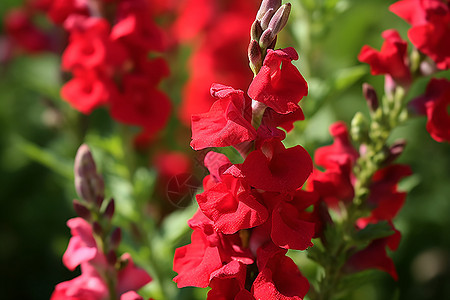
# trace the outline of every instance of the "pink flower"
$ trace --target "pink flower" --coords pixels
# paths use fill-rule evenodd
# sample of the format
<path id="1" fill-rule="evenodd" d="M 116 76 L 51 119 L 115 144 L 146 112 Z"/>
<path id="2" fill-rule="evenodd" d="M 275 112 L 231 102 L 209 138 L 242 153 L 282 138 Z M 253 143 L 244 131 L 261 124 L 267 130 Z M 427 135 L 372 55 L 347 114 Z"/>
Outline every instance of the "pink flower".
<path id="1" fill-rule="evenodd" d="M 248 94 L 252 99 L 263 103 L 277 112 L 281 114 L 285 114 L 293 112 L 299 109 L 298 103 L 308 92 L 307 84 L 303 77 L 295 66 L 290 61 L 298 59 L 298 55 L 294 48 L 290 47 L 285 49 L 275 50 L 268 49 L 262 66 L 259 72 L 253 80 L 248 90 Z"/>
<path id="2" fill-rule="evenodd" d="M 63 263 L 68 269 L 73 271 L 76 267 L 82 263 L 91 261 L 95 259 L 100 260 L 104 259 L 104 258 L 97 248 L 97 245 L 92 233 L 92 228 L 90 224 L 85 220 L 79 217 L 68 220 L 67 223 L 68 227 L 71 228 L 71 232 L 72 236 L 70 240 L 66 251 L 63 256 Z"/>

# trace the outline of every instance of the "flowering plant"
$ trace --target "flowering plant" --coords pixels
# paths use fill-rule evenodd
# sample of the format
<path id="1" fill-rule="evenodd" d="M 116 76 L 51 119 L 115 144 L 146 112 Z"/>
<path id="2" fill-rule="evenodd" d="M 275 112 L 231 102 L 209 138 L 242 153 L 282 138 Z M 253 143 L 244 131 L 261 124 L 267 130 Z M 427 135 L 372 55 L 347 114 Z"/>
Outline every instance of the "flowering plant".
<path id="1" fill-rule="evenodd" d="M 27 56 L 52 57 L 59 84 L 55 90 L 35 79 L 34 84 L 43 95 L 44 123 L 56 131 L 57 141 L 47 149 L 18 136 L 17 148 L 28 157 L 46 165 L 68 181 L 74 181 L 77 198 L 71 205 L 77 216 L 66 221 L 72 235 L 61 261 L 68 270 L 82 272 L 66 281 L 59 279 L 48 293 L 51 299 L 350 299 L 367 298 L 381 276 L 383 270 L 399 287 L 406 273 L 393 256 L 411 236 L 402 209 L 422 183 L 420 172 L 427 166 L 443 172 L 438 177 L 448 178 L 445 150 L 450 140 L 449 26 L 450 4 L 447 0 L 400 0 L 380 11 L 400 17 L 392 27 L 376 32 L 383 40 L 379 51 L 362 40 L 351 59 L 357 65 L 344 69 L 331 44 L 337 29 L 331 25 L 357 15 L 353 9 L 369 12 L 372 7 L 346 0 L 290 3 L 279 0 L 229 1 L 182 0 L 178 1 L 120 0 L 31 0 L 5 14 L 5 35 L 0 44 L 0 60 L 11 65 Z M 441 249 L 413 262 L 415 280 L 424 282 L 446 275 L 445 256 Z M 443 149 L 437 163 L 410 154 L 428 149 Z M 351 95 L 352 103 L 340 108 L 344 95 Z M 351 44 L 346 30 L 338 42 Z M 73 166 L 62 157 L 72 157 L 78 147 Z M 417 276 L 427 263 L 432 271 Z M 73 187 L 67 187 L 68 197 L 73 197 Z M 422 130 L 420 139 L 410 133 Z M 432 195 L 446 194 L 438 189 Z"/>

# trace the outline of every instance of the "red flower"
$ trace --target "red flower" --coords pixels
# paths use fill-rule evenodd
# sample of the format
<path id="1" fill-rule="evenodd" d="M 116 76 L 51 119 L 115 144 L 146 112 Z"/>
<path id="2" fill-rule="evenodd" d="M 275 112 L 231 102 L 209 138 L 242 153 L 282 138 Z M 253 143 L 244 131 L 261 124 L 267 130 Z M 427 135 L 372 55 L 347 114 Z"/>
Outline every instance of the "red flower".
<path id="1" fill-rule="evenodd" d="M 121 18 L 114 26 L 111 31 L 111 40 L 120 40 L 127 44 L 131 51 L 135 51 L 135 50 L 143 52 L 154 51 L 163 51 L 167 45 L 162 31 L 152 20 L 152 18 L 148 11 L 134 11 Z"/>
<path id="2" fill-rule="evenodd" d="M 113 119 L 126 124 L 139 126 L 143 127 L 147 133 L 152 135 L 165 126 L 170 115 L 171 105 L 169 98 L 155 87 L 149 84 L 147 76 L 140 74 L 125 75 L 123 79 L 124 91 L 120 97 L 115 97 L 111 103 L 111 108 L 110 112 Z"/>
<path id="3" fill-rule="evenodd" d="M 127 56 L 126 50 L 118 43 L 110 40 L 109 35 L 110 28 L 108 23 L 105 19 L 99 18 L 95 18 L 73 17 L 71 21 L 69 28 L 71 32 L 69 44 L 65 50 L 62 57 L 62 68 L 66 70 L 72 70 L 76 68 L 94 69 L 107 71 L 109 74 L 111 67 L 123 64 Z"/>
<path id="4" fill-rule="evenodd" d="M 100 106 L 105 105 L 112 101 L 113 98 L 118 97 L 118 92 L 114 83 L 107 78 L 99 76 L 95 72 L 78 70 L 80 71 L 75 72 L 75 76 L 62 87 L 61 92 L 61 97 L 68 102 L 72 107 L 85 114 L 89 114 L 96 108 Z"/>
<path id="5" fill-rule="evenodd" d="M 277 253 L 270 258 L 266 263 L 262 264 L 258 263 L 260 271 L 252 286 L 252 293 L 256 299 L 301 300 L 305 296 L 309 289 L 309 285 L 308 281 L 300 272 L 296 264 L 288 257 L 281 253 Z"/>
<path id="6" fill-rule="evenodd" d="M 236 265 L 233 261 L 247 265 L 254 262 L 248 250 L 242 248 L 241 244 L 241 240 L 238 234 L 226 235 L 216 232 L 213 228 L 213 223 L 199 210 L 189 222 L 189 226 L 194 230 L 191 237 L 191 243 L 175 250 L 173 270 L 179 274 L 173 279 L 179 288 L 187 286 L 206 287 L 215 276 L 219 276 L 228 269 L 227 265 L 231 263 L 230 268 L 236 270 Z"/>
<path id="7" fill-rule="evenodd" d="M 241 167 L 242 173 L 249 184 L 255 188 L 267 191 L 280 192 L 292 192 L 301 187 L 312 171 L 312 161 L 307 151 L 301 145 L 286 149 L 280 140 L 273 139 L 265 142 L 259 149 L 252 152 L 248 155 Z"/>
<path id="8" fill-rule="evenodd" d="M 220 182 L 201 193 L 196 196 L 199 207 L 206 216 L 213 221 L 215 230 L 227 234 L 232 234 L 242 229 L 252 228 L 261 224 L 267 219 L 268 213 L 266 209 L 251 192 L 250 188 L 244 180 L 228 175 L 223 175 Z"/>
<path id="9" fill-rule="evenodd" d="M 223 147 L 235 145 L 245 141 L 250 141 L 256 139 L 256 132 L 250 123 L 251 113 L 249 112 L 250 108 L 250 103 L 246 100 L 242 91 L 233 89 L 233 88 L 217 84 L 213 84 L 211 91 L 212 96 L 218 99 L 213 105 L 208 113 L 192 116 L 192 138 L 191 147 L 197 150 L 203 149 L 209 147 Z"/>
<path id="10" fill-rule="evenodd" d="M 397 31 L 393 30 L 387 30 L 383 32 L 382 37 L 385 39 L 380 52 L 366 45 L 362 49 L 358 57 L 361 62 L 369 63 L 372 75 L 386 74 L 391 76 L 397 83 L 409 85 L 411 81 L 411 76 L 408 64 L 407 42 L 402 40 Z"/>
<path id="11" fill-rule="evenodd" d="M 444 78 L 440 79 L 432 78 L 428 84 L 425 94 L 423 96 L 416 99 L 411 102 L 411 106 L 415 108 L 419 113 L 426 114 L 428 119 L 426 127 L 432 138 L 439 142 L 443 142 L 445 141 L 450 142 L 450 115 L 449 111 L 450 101 L 450 81 Z"/>
<path id="12" fill-rule="evenodd" d="M 438 68 L 444 70 L 450 68 L 450 30 L 448 29 L 450 25 L 450 4 L 448 1 L 434 0 L 403 0 L 395 3 L 390 6 L 390 10 L 405 20 L 413 26 L 408 32 L 408 36 L 415 47 L 435 61 Z"/>
<path id="13" fill-rule="evenodd" d="M 281 114 L 285 114 L 293 112 L 300 109 L 297 103 L 307 94 L 308 90 L 307 84 L 303 77 L 297 69 L 290 61 L 298 59 L 298 55 L 294 48 L 287 48 L 274 51 L 275 50 L 268 49 L 263 65 L 257 75 L 253 80 L 248 90 L 248 94 L 252 99 L 263 103 L 277 112 Z"/>
<path id="14" fill-rule="evenodd" d="M 397 214 L 403 205 L 406 198 L 406 192 L 401 192 L 397 191 L 398 182 L 404 177 L 409 176 L 413 173 L 408 165 L 391 165 L 376 172 L 372 178 L 372 182 L 370 186 L 370 194 L 367 200 L 368 205 L 372 208 L 371 215 L 366 218 L 360 218 L 357 222 L 358 226 L 365 227 L 368 223 L 372 223 L 383 220 L 391 221 Z"/>
<path id="15" fill-rule="evenodd" d="M 344 122 L 336 122 L 330 126 L 330 133 L 334 139 L 334 143 L 331 145 L 322 147 L 316 150 L 314 157 L 316 164 L 325 168 L 330 168 L 335 166 L 338 164 L 342 165 L 342 164 L 348 158 L 353 164 L 359 156 L 358 152 L 356 151 L 351 143 L 347 128 Z"/>
<path id="16" fill-rule="evenodd" d="M 311 239 L 315 236 L 316 228 L 314 215 L 304 210 L 314 204 L 317 200 L 316 194 L 300 190 L 297 190 L 294 196 L 283 194 L 276 194 L 267 192 L 263 194 L 265 202 L 270 208 L 271 213 L 270 224 L 270 237 L 274 244 L 282 248 L 287 249 L 305 250 L 313 245 Z"/>
<path id="17" fill-rule="evenodd" d="M 48 37 L 33 24 L 31 20 L 32 16 L 24 10 L 20 9 L 16 9 L 8 12 L 5 16 L 4 22 L 5 28 L 9 38 L 11 38 L 13 42 L 26 51 L 33 53 L 48 50 L 50 45 L 50 41 Z"/>
<path id="18" fill-rule="evenodd" d="M 386 247 L 393 251 L 397 250 L 401 236 L 400 232 L 394 229 L 395 233 L 390 236 L 372 241 L 366 248 L 356 253 L 349 258 L 344 268 L 347 272 L 357 272 L 374 268 L 388 273 L 396 280 L 398 280 L 398 276 L 393 261 L 387 254 Z"/>

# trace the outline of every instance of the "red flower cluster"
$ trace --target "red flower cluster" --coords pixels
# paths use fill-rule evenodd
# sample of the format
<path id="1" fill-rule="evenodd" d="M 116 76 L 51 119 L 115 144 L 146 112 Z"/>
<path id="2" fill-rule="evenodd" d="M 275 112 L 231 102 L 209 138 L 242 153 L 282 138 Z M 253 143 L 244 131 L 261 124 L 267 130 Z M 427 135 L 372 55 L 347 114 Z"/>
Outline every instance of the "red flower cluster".
<path id="1" fill-rule="evenodd" d="M 37 12 L 31 9 L 18 8 L 10 11 L 5 15 L 4 22 L 6 34 L 8 35 L 12 47 L 21 49 L 29 53 L 37 53 L 45 50 L 49 50 L 50 46 L 50 40 L 46 33 L 45 33 L 34 24 L 33 18 L 36 13 Z"/>
<path id="2" fill-rule="evenodd" d="M 398 279 L 392 260 L 387 256 L 386 246 L 393 250 L 397 249 L 401 234 L 392 226 L 392 220 L 400 210 L 405 200 L 406 193 L 397 191 L 397 184 L 403 177 L 411 175 L 410 167 L 403 165 L 393 164 L 379 170 L 372 177 L 369 196 L 365 205 L 371 212 L 370 216 L 358 219 L 355 225 L 357 230 L 362 230 L 370 224 L 376 224 L 386 220 L 392 227 L 395 233 L 387 237 L 374 240 L 364 249 L 359 251 L 349 258 L 345 267 L 346 271 L 359 271 L 370 268 L 376 268 L 388 272 L 393 278 Z M 308 189 L 318 194 L 320 199 L 318 203 L 325 202 L 327 206 L 338 211 L 351 203 L 354 196 L 354 190 L 355 178 L 353 172 L 353 167 L 359 155 L 352 145 L 345 124 L 340 122 L 333 124 L 330 128 L 331 134 L 334 138 L 334 144 L 317 149 L 314 158 L 317 165 L 324 167 L 325 171 L 314 170 L 313 174 L 308 180 Z M 328 218 L 323 222 L 330 222 Z"/>
<path id="3" fill-rule="evenodd" d="M 56 0 L 36 0 L 28 3 L 25 11 L 43 11 L 52 22 L 63 27 L 69 34 L 68 44 L 62 55 L 62 69 L 72 73 L 73 77 L 62 88 L 61 97 L 82 113 L 88 114 L 100 106 L 109 106 L 112 118 L 119 122 L 143 128 L 142 135 L 147 140 L 166 125 L 171 109 L 170 99 L 157 88 L 162 78 L 168 76 L 169 70 L 166 61 L 161 58 L 149 58 L 149 52 L 159 52 L 165 49 L 165 38 L 162 32 L 152 20 L 153 10 L 151 2 L 146 0 L 96 1 Z M 41 50 L 48 39 L 33 26 L 28 15 L 21 11 L 12 11 L 6 21 L 8 32 L 15 41 L 30 50 Z"/>
<path id="4" fill-rule="evenodd" d="M 241 91 L 228 86 L 213 84 L 211 94 L 215 100 L 209 112 L 192 116 L 192 147 L 196 150 L 212 147 L 234 146 L 243 156 L 245 160 L 240 164 L 233 164 L 225 155 L 211 151 L 205 157 L 204 162 L 210 173 L 203 181 L 204 191 L 196 197 L 200 209 L 188 223 L 193 230 L 191 243 L 176 250 L 173 269 L 179 274 L 173 279 L 180 286 L 212 287 L 208 299 L 302 299 L 309 288 L 309 283 L 301 274 L 294 262 L 285 255 L 288 249 L 304 250 L 312 245 L 311 239 L 315 236 L 316 213 L 305 210 L 317 201 L 316 193 L 300 190 L 312 170 L 312 162 L 308 153 L 300 146 L 286 149 L 282 142 L 286 134 L 276 127 L 281 126 L 290 130 L 294 121 L 304 118 L 298 103 L 307 93 L 307 83 L 291 61 L 299 58 L 293 47 L 279 50 L 268 49 L 260 71 L 253 80 L 248 90 L 251 100 Z"/>
<path id="5" fill-rule="evenodd" d="M 390 10 L 411 24 L 412 28 L 408 32 L 408 37 L 415 47 L 435 61 L 436 64 L 439 69 L 445 70 L 450 68 L 450 33 L 449 29 L 450 23 L 450 3 L 445 0 L 402 0 L 391 5 Z"/>
<path id="6" fill-rule="evenodd" d="M 447 71 L 450 67 L 450 2 L 442 0 L 401 0 L 391 5 L 390 10 L 411 24 L 412 28 L 408 32 L 408 36 L 413 45 L 421 52 L 427 56 L 421 63 L 421 71 L 427 76 L 439 69 Z M 385 40 L 380 52 L 367 46 L 363 47 L 358 57 L 360 61 L 369 64 L 373 75 L 386 74 L 386 91 L 393 91 L 397 84 L 408 88 L 412 80 L 407 50 L 407 44 L 395 30 L 388 30 L 383 33 Z M 411 106 L 416 112 L 428 116 L 427 129 L 432 137 L 438 142 L 450 141 L 450 114 L 448 108 L 450 104 L 448 92 L 449 88 L 448 79 L 432 79 L 428 85 L 425 94 L 412 102 Z M 429 64 L 433 60 L 435 64 L 431 69 Z"/>

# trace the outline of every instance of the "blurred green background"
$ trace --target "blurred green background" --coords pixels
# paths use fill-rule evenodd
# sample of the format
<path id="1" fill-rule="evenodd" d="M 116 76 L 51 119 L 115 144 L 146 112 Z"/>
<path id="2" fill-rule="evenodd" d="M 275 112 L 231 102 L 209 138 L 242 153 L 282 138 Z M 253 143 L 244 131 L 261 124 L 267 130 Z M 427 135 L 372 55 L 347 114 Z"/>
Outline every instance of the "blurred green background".
<path id="1" fill-rule="evenodd" d="M 72 166 L 77 147 L 82 143 L 87 129 L 90 136 L 109 137 L 118 129 L 101 109 L 87 117 L 80 115 L 58 98 L 62 82 L 58 56 L 48 53 L 36 55 L 20 55 L 0 66 L 0 259 L 2 299 L 48 299 L 55 285 L 76 276 L 75 272 L 70 272 L 63 266 L 61 258 L 71 235 L 64 222 L 75 215 L 71 206 L 72 199 L 76 197 L 73 185 Z M 395 1 L 377 0 L 358 1 L 322 0 L 292 0 L 293 8 L 288 30 L 282 35 L 278 46 L 295 46 L 300 55 L 298 65 L 310 86 L 309 96 L 302 101 L 307 121 L 296 124 L 296 128 L 287 140 L 287 145 L 302 144 L 312 155 L 315 148 L 331 142 L 327 127 L 336 120 L 344 120 L 348 124 L 356 111 L 368 112 L 361 94 L 361 84 L 368 81 L 382 94 L 384 78 L 369 76 L 369 67 L 357 62 L 357 55 L 365 43 L 379 50 L 382 44 L 381 31 L 396 27 L 405 39 L 408 25 L 388 10 L 388 6 Z M 372 282 L 361 284 L 355 289 L 351 299 L 404 299 L 413 300 L 450 299 L 450 145 L 436 143 L 425 130 L 426 118 L 415 118 L 395 131 L 392 138 L 406 137 L 408 145 L 399 162 L 412 166 L 414 174 L 400 185 L 409 192 L 405 206 L 394 222 L 403 235 L 399 250 L 392 255 L 400 277 L 396 283 L 385 272 L 367 271 Z M 0 0 L 0 18 L 12 7 L 20 5 L 20 0 Z M 421 80 L 411 88 L 410 98 L 423 92 L 427 80 Z M 184 224 L 183 238 L 184 242 L 189 240 L 189 232 Z M 170 256 L 176 245 L 169 244 L 166 255 Z M 191 214 L 192 209 L 182 216 L 180 224 Z M 173 90 L 180 90 L 184 82 L 179 83 Z M 190 292 L 184 292 L 184 298 L 193 297 Z M 439 75 L 449 77 L 448 72 Z M 186 143 L 185 151 L 191 151 Z M 149 180 L 154 180 L 150 173 Z"/>

